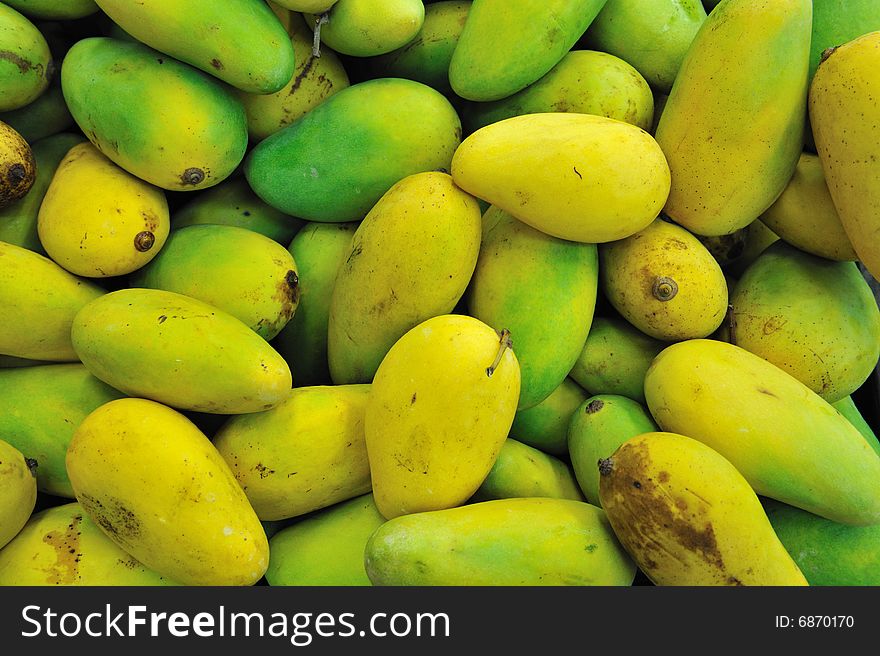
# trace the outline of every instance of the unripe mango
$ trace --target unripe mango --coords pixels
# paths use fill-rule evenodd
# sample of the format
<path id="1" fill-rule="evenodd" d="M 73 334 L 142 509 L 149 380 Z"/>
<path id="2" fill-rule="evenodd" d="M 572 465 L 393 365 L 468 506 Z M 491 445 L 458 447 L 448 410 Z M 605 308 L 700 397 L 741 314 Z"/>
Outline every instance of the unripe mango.
<path id="1" fill-rule="evenodd" d="M 56 76 L 48 88 L 29 104 L 17 109 L 0 113 L 0 119 L 18 132 L 30 144 L 61 132 L 70 128 L 75 124 L 64 100 L 60 79 Z"/>
<path id="2" fill-rule="evenodd" d="M 851 396 L 847 396 L 836 402 L 832 403 L 833 407 L 845 417 L 862 435 L 875 452 L 880 456 L 880 442 L 873 430 L 862 415 L 860 410 L 853 400 Z"/>
<path id="3" fill-rule="evenodd" d="M 560 385 L 546 398 L 536 405 L 526 409 L 517 411 L 509 435 L 523 443 L 549 454 L 559 456 L 566 455 L 568 451 L 567 442 L 568 423 L 575 410 L 588 397 L 585 392 L 571 377 L 566 377 Z"/>
<path id="4" fill-rule="evenodd" d="M 338 53 L 357 57 L 369 57 L 384 54 L 401 47 L 416 37 L 424 22 L 425 8 L 422 0 L 337 0 L 328 11 L 327 22 L 321 27 L 320 40 Z M 306 19 L 314 26 L 317 16 L 307 14 Z"/>
<path id="5" fill-rule="evenodd" d="M 37 461 L 26 457 L 12 445 L 0 438 L 0 551 L 8 544 L 19 532 L 29 519 L 36 503 L 37 493 L 36 479 L 34 470 L 38 465 Z"/>
<path id="6" fill-rule="evenodd" d="M 96 13 L 100 9 L 93 0 L 6 0 L 6 4 L 29 16 L 40 19 L 57 20 L 68 20 L 80 18 Z"/>
<path id="7" fill-rule="evenodd" d="M 51 52 L 45 38 L 36 26 L 24 16 L 10 6 L 0 3 L 0 85 L 0 111 L 8 111 L 28 105 L 44 92 L 54 74 L 54 64 Z"/>

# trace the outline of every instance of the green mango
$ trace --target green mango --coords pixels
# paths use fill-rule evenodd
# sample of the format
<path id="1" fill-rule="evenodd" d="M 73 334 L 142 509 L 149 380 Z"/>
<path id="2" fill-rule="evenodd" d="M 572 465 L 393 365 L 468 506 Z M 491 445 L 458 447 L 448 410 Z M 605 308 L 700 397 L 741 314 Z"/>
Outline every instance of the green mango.
<path id="1" fill-rule="evenodd" d="M 653 359 L 668 344 L 643 333 L 626 321 L 615 317 L 595 317 L 584 347 L 568 375 L 590 394 L 607 394 L 622 395 L 644 404 L 644 377 Z"/>
<path id="2" fill-rule="evenodd" d="M 98 12 L 99 8 L 93 0 L 3 0 L 6 4 L 26 15 L 36 19 L 55 20 L 71 20 L 85 17 Z"/>
<path id="3" fill-rule="evenodd" d="M 568 451 L 567 440 L 568 423 L 575 410 L 587 397 L 585 391 L 569 377 L 566 377 L 558 387 L 546 398 L 535 406 L 517 412 L 510 430 L 510 436 L 523 443 L 549 454 L 558 456 L 567 455 Z"/>
<path id="4" fill-rule="evenodd" d="M 165 54 L 187 63 L 241 90 L 254 93 L 275 93 L 288 83 L 293 75 L 295 55 L 287 31 L 266 3 L 256 0 L 224 0 L 221 4 L 210 0 L 192 0 L 182 3 L 171 0 L 153 0 L 149 2 L 132 2 L 128 0 L 95 0 L 100 8 L 117 24 L 139 41 Z"/>
<path id="5" fill-rule="evenodd" d="M 176 230 L 170 235 L 159 253 L 149 263 L 133 273 L 129 278 L 130 286 L 166 290 L 201 300 L 222 310 L 239 319 L 267 341 L 273 339 L 295 313 L 299 300 L 299 279 L 297 266 L 292 255 L 281 245 L 265 236 L 240 227 L 221 225 L 195 225 Z"/>
<path id="6" fill-rule="evenodd" d="M 273 341 L 274 348 L 285 358 L 292 370 L 294 385 L 298 387 L 331 384 L 331 378 L 327 352 L 328 330 L 331 297 L 337 274 L 350 251 L 350 244 L 358 224 L 353 222 L 338 224 L 310 223 L 299 232 L 290 243 L 289 250 L 297 264 L 300 278 L 300 300 L 295 314 Z"/>
<path id="7" fill-rule="evenodd" d="M 468 0 L 446 0 L 426 5 L 423 25 L 417 36 L 402 47 L 385 54 L 370 58 L 368 64 L 372 75 L 376 77 L 398 77 L 414 80 L 430 86 L 448 96 L 452 94 L 448 72 L 453 53 L 465 24 L 472 2 Z"/>
<path id="8" fill-rule="evenodd" d="M 647 81 L 627 62 L 611 54 L 586 50 L 568 52 L 543 78 L 521 91 L 501 100 L 492 102 L 466 103 L 460 111 L 466 134 L 485 126 L 517 115 L 546 112 L 573 112 L 598 115 L 626 122 L 648 131 L 652 123 L 654 107 L 653 95 Z"/>
<path id="9" fill-rule="evenodd" d="M 427 172 L 408 176 L 397 183 L 380 199 L 355 231 L 344 263 L 338 272 L 331 296 L 328 326 L 328 359 L 332 381 L 337 384 L 370 383 L 385 354 L 403 334 L 424 320 L 450 312 L 464 293 L 473 274 L 480 247 L 480 213 L 475 199 L 457 187 L 447 173 Z"/>
<path id="10" fill-rule="evenodd" d="M 61 132 L 73 126 L 74 122 L 64 100 L 60 82 L 56 76 L 51 85 L 33 101 L 24 107 L 6 112 L 0 113 L 0 120 L 14 129 L 29 143 L 33 145 L 37 141 Z"/>
<path id="11" fill-rule="evenodd" d="M 371 494 L 367 494 L 316 512 L 284 529 L 270 539 L 270 561 L 265 576 L 270 586 L 371 586 L 364 566 L 364 550 L 370 535 L 386 521 L 376 507 Z"/>
<path id="12" fill-rule="evenodd" d="M 370 390 L 370 385 L 338 385 L 296 388 L 276 407 L 267 411 L 241 415 L 229 419 L 214 436 L 214 444 L 244 490 L 260 520 L 276 520 L 296 517 L 369 492 L 371 487 L 370 470 L 364 437 L 364 413 Z"/>
<path id="13" fill-rule="evenodd" d="M 75 502 L 57 506 L 35 513 L 21 531 L 0 553 L 0 586 L 165 586 L 177 584 L 146 567 L 111 541 L 84 511 L 80 504 Z"/>
<path id="14" fill-rule="evenodd" d="M 658 427 L 644 406 L 627 397 L 610 394 L 601 394 L 587 399 L 571 416 L 568 428 L 568 450 L 577 481 L 588 502 L 600 506 L 598 461 L 611 456 L 619 446 L 631 438 L 645 433 L 658 431 Z"/>
<path id="15" fill-rule="evenodd" d="M 93 37 L 78 41 L 68 52 L 62 65 L 62 90 L 72 116 L 84 133 L 103 154 L 134 175 L 166 190 L 190 191 L 213 186 L 229 176 L 244 157 L 248 142 L 246 115 L 240 101 L 221 83 L 200 71 L 138 43 L 121 41 L 104 37 Z"/>
<path id="16" fill-rule="evenodd" d="M 46 90 L 54 74 L 54 61 L 47 42 L 37 27 L 28 19 L 10 6 L 0 3 L 0 111 L 9 111 L 28 105 Z"/>
<path id="17" fill-rule="evenodd" d="M 837 401 L 832 404 L 854 427 L 858 429 L 868 443 L 877 454 L 880 455 L 880 442 L 871 427 L 865 420 L 852 398 L 848 395 Z"/>
<path id="18" fill-rule="evenodd" d="M 880 30 L 880 5 L 874 0 L 813 0 L 812 36 L 810 49 L 809 74 L 811 80 L 819 65 L 822 54 L 827 48 L 839 46 L 867 33 Z"/>
<path id="19" fill-rule="evenodd" d="M 171 218 L 171 231 L 191 225 L 213 224 L 238 226 L 261 234 L 286 246 L 301 227 L 305 224 L 304 220 L 289 216 L 266 204 L 254 194 L 244 177 L 231 177 L 216 186 L 197 194 L 193 198 L 173 212 Z"/>
<path id="20" fill-rule="evenodd" d="M 467 295 L 469 314 L 489 325 L 510 330 L 514 351 L 521 367 L 521 387 L 518 411 L 532 407 L 544 400 L 563 382 L 582 350 L 590 329 L 597 296 L 598 276 L 598 258 L 596 245 L 565 240 L 548 235 L 529 226 L 497 207 L 492 207 L 483 215 L 483 233 L 479 259 Z"/>
<path id="21" fill-rule="evenodd" d="M 75 353 L 94 376 L 130 396 L 151 399 L 175 408 L 219 414 L 256 413 L 276 406 L 288 396 L 292 385 L 289 368 L 283 359 L 259 336 L 238 319 L 202 301 L 172 292 L 150 289 L 122 289 L 108 294 L 88 304 L 77 313 L 70 332 Z"/>
<path id="22" fill-rule="evenodd" d="M 511 438 L 506 439 L 488 475 L 469 501 L 470 503 L 498 499 L 536 497 L 543 497 L 583 501 L 584 499 L 570 466 L 559 459 Z"/>
<path id="23" fill-rule="evenodd" d="M 765 511 L 776 534 L 807 579 L 811 586 L 880 586 L 880 524 L 867 526 L 851 526 L 831 521 L 808 512 L 768 498 L 761 498 Z"/>
<path id="24" fill-rule="evenodd" d="M 423 84 L 406 79 L 384 78 L 358 83 L 338 92 L 290 125 L 259 143 L 246 158 L 244 171 L 248 181 L 259 197 L 280 211 L 312 221 L 341 222 L 361 220 L 390 187 L 408 175 L 440 169 L 449 170 L 453 154 L 462 139 L 459 116 L 443 95 Z M 377 111 L 377 108 L 393 108 L 393 111 Z"/>
<path id="25" fill-rule="evenodd" d="M 425 8 L 422 0 L 337 0 L 327 12 L 327 21 L 321 27 L 320 40 L 338 53 L 356 57 L 368 57 L 383 54 L 399 48 L 415 38 L 422 26 L 425 16 Z M 313 14 L 306 14 L 307 19 L 315 26 L 317 17 Z"/>
<path id="26" fill-rule="evenodd" d="M 492 101 L 510 96 L 538 80 L 557 64 L 575 44 L 605 4 L 607 0 L 521 0 L 514 4 L 504 0 L 474 0 L 463 31 L 455 48 L 449 68 L 450 85 L 457 95 L 472 101 Z"/>
<path id="27" fill-rule="evenodd" d="M 739 280 L 731 296 L 733 333 L 730 337 L 731 343 L 762 357 L 799 380 L 831 404 L 857 390 L 873 371 L 880 355 L 880 310 L 869 286 L 854 262 L 836 262 L 805 253 L 781 241 L 772 245 L 760 255 Z"/>
<path id="28" fill-rule="evenodd" d="M 663 93 L 669 93 L 685 55 L 696 34 L 707 16 L 705 9 L 699 0 L 609 0 L 589 27 L 585 36 L 585 42 L 592 48 L 618 56 L 635 67 L 654 88 Z"/>
<path id="29" fill-rule="evenodd" d="M 32 150 L 36 164 L 36 176 L 34 184 L 24 197 L 0 210 L 0 240 L 45 255 L 45 250 L 40 241 L 37 228 L 39 209 L 56 169 L 67 153 L 73 146 L 86 140 L 80 134 L 60 133 L 35 142 L 32 146 Z"/>
<path id="30" fill-rule="evenodd" d="M 544 586 L 577 585 L 629 586 L 634 580 L 636 567 L 619 543 L 601 508 L 580 501 L 544 498 L 518 498 L 482 502 L 449 509 L 416 513 L 395 518 L 378 527 L 367 543 L 364 557 L 367 574 L 374 585 L 420 586 Z"/>
<path id="31" fill-rule="evenodd" d="M 67 474 L 65 460 L 67 448 L 75 430 L 87 415 L 102 404 L 124 396 L 121 392 L 105 384 L 90 374 L 81 363 L 45 365 L 0 370 L 0 435 L 8 442 L 37 462 L 36 478 L 39 491 L 62 497 L 73 498 L 74 494 Z"/>

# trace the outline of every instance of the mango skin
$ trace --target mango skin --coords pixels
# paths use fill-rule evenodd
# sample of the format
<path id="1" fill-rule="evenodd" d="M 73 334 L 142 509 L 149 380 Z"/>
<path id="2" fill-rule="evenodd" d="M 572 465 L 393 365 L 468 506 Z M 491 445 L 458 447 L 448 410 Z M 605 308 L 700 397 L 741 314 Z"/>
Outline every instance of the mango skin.
<path id="1" fill-rule="evenodd" d="M 303 220 L 285 214 L 266 204 L 256 196 L 244 178 L 236 176 L 198 194 L 190 201 L 175 209 L 171 217 L 172 231 L 191 225 L 213 224 L 230 225 L 244 228 L 263 235 L 286 246 L 304 224 Z"/>
<path id="2" fill-rule="evenodd" d="M 338 224 L 325 224 L 313 222 L 303 228 L 291 241 L 289 249 L 298 266 L 300 277 L 300 300 L 295 314 L 272 342 L 273 347 L 285 358 L 291 368 L 295 386 L 325 385 L 332 382 L 328 357 L 328 329 L 332 294 L 337 275 L 350 252 L 350 245 L 358 224 L 354 222 Z"/>
<path id="3" fill-rule="evenodd" d="M 768 517 L 777 535 L 812 586 L 880 586 L 880 525 L 856 527 L 836 523 L 771 499 L 764 499 L 763 504 Z"/>
<path id="4" fill-rule="evenodd" d="M 24 14 L 37 19 L 60 20 L 68 20 L 82 18 L 97 12 L 99 8 L 93 0 L 48 0 L 7 0 L 6 4 Z"/>
<path id="5" fill-rule="evenodd" d="M 610 457 L 618 447 L 628 440 L 639 435 L 657 431 L 658 427 L 644 406 L 629 398 L 611 394 L 600 394 L 589 398 L 572 414 L 567 429 L 568 454 L 579 486 L 588 502 L 601 507 L 600 480 L 597 464 L 599 460 Z"/>
<path id="6" fill-rule="evenodd" d="M 503 0 L 474 0 L 466 24 L 453 53 L 449 69 L 450 84 L 457 95 L 468 100 L 486 102 L 507 97 L 521 90 L 542 77 L 572 48 L 605 4 L 607 0 L 520 0 L 515 6 Z"/>
<path id="7" fill-rule="evenodd" d="M 236 318 L 202 301 L 164 290 L 142 289 L 123 289 L 109 294 L 83 308 L 76 316 L 71 329 L 71 337 L 76 354 L 94 376 L 128 395 L 152 399 L 180 409 L 220 414 L 238 414 L 266 410 L 282 402 L 287 396 L 292 386 L 290 371 L 283 359 L 258 335 Z"/>
<path id="8" fill-rule="evenodd" d="M 809 91 L 809 112 L 816 146 L 831 197 L 845 231 L 859 259 L 875 278 L 880 278 L 880 248 L 876 239 L 880 209 L 880 163 L 876 156 L 880 143 L 880 128 L 863 116 L 875 116 L 880 105 L 880 30 L 863 35 L 837 48 L 818 67 Z"/>
<path id="9" fill-rule="evenodd" d="M 0 113 L 0 120 L 6 123 L 22 135 L 25 140 L 33 146 L 35 142 L 59 133 L 72 127 L 74 122 L 64 100 L 59 78 L 55 76 L 49 87 L 29 104 L 17 109 Z"/>
<path id="10" fill-rule="evenodd" d="M 29 460 L 12 444 L 0 439 L 0 551 L 8 544 L 26 524 L 35 506 L 37 495 L 37 488 L 34 468 L 38 465 L 35 461 Z"/>
<path id="11" fill-rule="evenodd" d="M 71 341 L 71 327 L 75 316 L 82 307 L 104 294 L 104 290 L 71 274 L 46 257 L 12 244 L 0 242 L 0 257 L 3 263 L 0 267 L 0 305 L 3 309 L 3 319 L 0 323 L 0 353 L 34 360 L 57 361 L 75 361 L 79 359 Z"/>
<path id="12" fill-rule="evenodd" d="M 463 315 L 442 315 L 423 322 L 404 334 L 391 348 L 376 371 L 365 413 L 364 428 L 375 502 L 382 515 L 388 519 L 405 514 L 453 507 L 465 503 L 487 476 L 508 433 L 513 420 L 520 389 L 520 372 L 515 353 L 503 344 L 496 331 L 477 319 Z"/>
<path id="13" fill-rule="evenodd" d="M 707 337 L 719 327 L 726 315 L 728 303 L 728 288 L 721 267 L 697 238 L 682 227 L 659 218 L 643 230 L 625 239 L 600 246 L 600 287 L 612 305 L 623 317 L 643 333 L 658 340 L 671 341 Z"/>
<path id="14" fill-rule="evenodd" d="M 656 138 L 669 162 L 673 183 L 664 211 L 670 218 L 696 234 L 710 237 L 730 233 L 751 223 L 774 202 L 793 174 L 803 143 L 812 7 L 811 0 L 741 0 L 720 4 L 704 21 L 685 56 L 657 129 Z"/>
<path id="15" fill-rule="evenodd" d="M 574 411 L 588 397 L 585 392 L 571 377 L 566 377 L 558 387 L 546 398 L 536 405 L 524 410 L 517 411 L 510 432 L 510 437 L 546 453 L 557 456 L 567 455 L 567 433 L 569 420 Z"/>
<path id="16" fill-rule="evenodd" d="M 470 315 L 490 325 L 510 329 L 521 372 L 519 410 L 530 408 L 544 400 L 561 384 L 574 364 L 587 338 L 595 308 L 599 276 L 596 245 L 558 239 L 533 228 L 497 207 L 491 207 L 483 216 L 483 233 L 479 256 L 467 294 L 467 305 Z"/>
<path id="17" fill-rule="evenodd" d="M 89 517 L 78 502 L 73 502 L 49 508 L 34 514 L 16 538 L 0 551 L 0 586 L 170 586 L 178 584 L 150 570 L 109 539 Z"/>
<path id="18" fill-rule="evenodd" d="M 570 113 L 542 113 L 513 117 L 484 127 L 467 137 L 456 151 L 452 163 L 452 176 L 457 185 L 471 194 L 503 209 L 534 228 L 557 238 L 588 243 L 600 243 L 624 238 L 644 228 L 656 218 L 669 192 L 670 178 L 665 156 L 651 136 L 635 126 L 603 117 Z"/>
<path id="19" fill-rule="evenodd" d="M 854 402 L 851 396 L 847 396 L 836 402 L 832 403 L 833 407 L 845 417 L 862 435 L 874 451 L 880 456 L 880 442 L 869 424 L 866 422 L 859 409 Z"/>
<path id="20" fill-rule="evenodd" d="M 229 176 L 243 159 L 248 143 L 246 117 L 243 106 L 229 90 L 207 75 L 141 44 L 102 37 L 93 37 L 79 40 L 65 55 L 61 73 L 63 94 L 74 120 L 94 145 L 117 164 L 137 177 L 166 190 L 191 191 L 213 186 Z"/>
<path id="21" fill-rule="evenodd" d="M 81 363 L 46 365 L 0 370 L 0 434 L 11 444 L 37 461 L 36 478 L 38 491 L 72 499 L 74 495 L 65 467 L 65 458 L 68 445 L 77 427 L 87 415 L 101 405 L 124 395 L 91 375 Z"/>
<path id="22" fill-rule="evenodd" d="M 667 347 L 655 360 L 646 376 L 645 389 L 648 408 L 662 430 L 685 434 L 703 442 L 720 453 L 738 469 L 756 492 L 844 524 L 863 525 L 880 523 L 880 460 L 859 432 L 829 404 L 796 379 L 758 356 L 736 346 L 713 340 L 691 340 Z"/>
<path id="23" fill-rule="evenodd" d="M 573 473 L 569 466 L 561 460 L 509 437 L 504 443 L 492 468 L 486 478 L 469 501 L 470 503 L 495 499 L 545 497 L 583 501 L 584 497 L 578 486 Z"/>
<path id="24" fill-rule="evenodd" d="M 221 6 L 210 0 L 191 0 L 185 4 L 164 0 L 142 4 L 119 0 L 95 0 L 100 8 L 116 23 L 140 42 L 210 74 L 238 89 L 256 93 L 275 93 L 287 84 L 293 75 L 295 55 L 286 31 L 270 8 L 264 3 L 247 0 L 225 0 Z"/>
<path id="25" fill-rule="evenodd" d="M 426 172 L 408 176 L 395 184 L 374 206 L 355 231 L 344 263 L 337 273 L 330 301 L 327 344 L 329 368 L 333 382 L 337 384 L 369 383 L 386 353 L 403 334 L 424 320 L 451 312 L 467 288 L 474 272 L 480 249 L 480 211 L 476 200 L 456 186 L 448 174 L 440 172 Z"/>
<path id="26" fill-rule="evenodd" d="M 29 104 L 46 90 L 54 74 L 54 62 L 48 44 L 39 29 L 28 19 L 10 6 L 0 3 L 0 111 L 14 110 Z"/>
<path id="27" fill-rule="evenodd" d="M 337 0 L 329 10 L 327 23 L 322 26 L 320 40 L 338 53 L 356 57 L 369 57 L 384 54 L 403 46 L 415 38 L 424 23 L 425 9 L 422 0 Z M 307 18 L 313 26 L 317 16 L 309 14 Z"/>
<path id="28" fill-rule="evenodd" d="M 175 230 L 156 257 L 130 277 L 130 286 L 170 291 L 201 300 L 222 310 L 239 319 L 267 341 L 274 338 L 296 312 L 299 301 L 299 277 L 296 262 L 286 248 L 269 238 L 246 229 L 223 225 L 198 225 Z"/>
<path id="29" fill-rule="evenodd" d="M 297 388 L 277 407 L 264 412 L 233 417 L 221 427 L 214 438 L 214 444 L 245 492 L 251 505 L 261 520 L 276 520 L 299 516 L 363 494 L 370 491 L 370 467 L 364 442 L 364 413 L 370 389 L 370 385 L 338 385 Z"/>
<path id="30" fill-rule="evenodd" d="M 644 377 L 653 359 L 667 344 L 643 333 L 626 321 L 615 317 L 595 317 L 583 349 L 568 376 L 590 394 L 607 394 L 620 395 L 644 404 Z"/>
<path id="31" fill-rule="evenodd" d="M 322 13 L 330 9 L 337 0 L 275 0 L 275 4 L 288 9 L 294 12 L 315 13 Z"/>
<path id="32" fill-rule="evenodd" d="M 735 467 L 721 455 L 699 441 L 674 433 L 652 432 L 628 439 L 608 458 L 600 461 L 600 497 L 609 521 L 624 547 L 641 569 L 658 586 L 674 586 L 807 586 L 808 582 L 775 534 L 756 494 Z"/>
<path id="33" fill-rule="evenodd" d="M 416 586 L 526 586 L 585 585 L 629 586 L 635 577 L 635 566 L 618 542 L 602 510 L 586 503 L 566 499 L 519 498 L 488 501 L 451 509 L 413 514 L 386 522 L 372 535 L 365 549 L 365 568 L 374 585 Z"/>
<path id="34" fill-rule="evenodd" d="M 835 262 L 803 252 L 783 242 L 777 242 L 764 251 L 746 271 L 734 288 L 731 299 L 734 334 L 731 339 L 733 343 L 771 362 L 802 382 L 828 402 L 833 403 L 857 390 L 872 373 L 880 355 L 880 311 L 871 289 L 853 262 Z"/>
<path id="35" fill-rule="evenodd" d="M 283 529 L 270 539 L 270 563 L 265 576 L 270 586 L 372 586 L 364 566 L 364 550 L 370 535 L 386 521 L 378 511 L 371 494 L 366 494 L 319 511 L 296 523 Z"/>
<path id="36" fill-rule="evenodd" d="M 34 183 L 36 176 L 34 155 L 30 146 L 19 133 L 7 124 L 0 122 L 0 210 L 20 200 L 28 194 Z"/>
<path id="37" fill-rule="evenodd" d="M 161 404 L 143 399 L 118 399 L 95 409 L 78 427 L 67 452 L 67 469 L 77 498 L 83 509 L 114 543 L 159 574 L 186 585 L 252 585 L 262 577 L 268 564 L 268 541 L 258 519 L 224 460 L 207 438 L 183 415 Z"/>
<path id="38" fill-rule="evenodd" d="M 312 221 L 335 222 L 361 221 L 380 198 L 398 181 L 412 174 L 440 169 L 449 170 L 453 154 L 461 139 L 461 122 L 447 99 L 430 87 L 410 80 L 387 78 L 364 81 L 341 90 L 288 126 L 259 143 L 245 159 L 244 172 L 251 187 L 265 202 L 283 212 Z M 375 107 L 395 107 L 394 117 L 375 111 Z"/>
<path id="39" fill-rule="evenodd" d="M 81 135 L 70 133 L 60 133 L 33 143 L 32 150 L 36 166 L 36 178 L 30 190 L 24 197 L 0 210 L 0 240 L 45 255 L 45 250 L 40 242 L 37 225 L 40 206 L 57 168 L 71 147 L 85 140 Z"/>
<path id="40" fill-rule="evenodd" d="M 628 123 L 647 131 L 652 123 L 654 108 L 653 96 L 648 83 L 637 70 L 624 60 L 607 53 L 587 50 L 570 51 L 543 77 L 523 90 L 504 99 L 486 103 L 464 103 L 461 113 L 467 134 L 495 122 L 523 114 L 554 112 L 571 112 L 598 115 Z"/>
<path id="41" fill-rule="evenodd" d="M 863 35 L 880 29 L 880 7 L 871 0 L 813 0 L 813 15 L 809 73 L 812 80 L 820 64 L 822 53 L 828 48 L 840 46 Z"/>

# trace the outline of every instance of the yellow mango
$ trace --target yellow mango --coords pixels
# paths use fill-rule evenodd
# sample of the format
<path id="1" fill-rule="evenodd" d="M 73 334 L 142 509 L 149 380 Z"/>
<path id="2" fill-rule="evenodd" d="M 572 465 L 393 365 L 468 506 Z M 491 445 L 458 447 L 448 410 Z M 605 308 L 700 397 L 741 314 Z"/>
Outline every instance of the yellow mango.
<path id="1" fill-rule="evenodd" d="M 466 191 L 506 211 L 536 229 L 559 238 L 588 243 L 599 243 L 622 239 L 644 228 L 655 219 L 666 201 L 670 186 L 670 175 L 664 154 L 651 136 L 636 126 L 600 116 L 570 113 L 537 113 L 509 118 L 479 129 L 466 138 L 457 149 L 452 159 L 452 176 L 456 184 Z"/>
<path id="2" fill-rule="evenodd" d="M 73 146 L 58 167 L 41 204 L 38 219 L 39 238 L 48 255 L 61 266 L 77 275 L 89 277 L 110 277 L 128 274 L 147 264 L 162 249 L 170 230 L 170 215 L 164 192 L 123 170 L 106 157 L 89 142 Z"/>
<path id="3" fill-rule="evenodd" d="M 364 428 L 375 501 L 382 516 L 389 518 L 409 513 L 449 508 L 463 504 L 478 488 L 491 469 L 513 422 L 520 391 L 520 371 L 516 356 L 509 346 L 509 334 L 503 331 L 501 335 L 479 320 L 463 315 L 442 315 L 425 321 L 404 334 L 391 348 L 376 372 L 366 409 Z"/>
<path id="4" fill-rule="evenodd" d="M 15 537 L 29 519 L 36 503 L 37 487 L 34 469 L 39 465 L 36 461 L 28 459 L 18 449 L 0 438 L 0 550 Z"/>
<path id="5" fill-rule="evenodd" d="M 158 403 L 143 399 L 118 399 L 101 406 L 86 417 L 74 435 L 67 453 L 67 468 L 76 497 L 88 515 L 114 543 L 159 574 L 186 585 L 252 585 L 262 577 L 268 565 L 268 541 L 259 520 L 230 469 L 207 437 L 182 414 Z"/>

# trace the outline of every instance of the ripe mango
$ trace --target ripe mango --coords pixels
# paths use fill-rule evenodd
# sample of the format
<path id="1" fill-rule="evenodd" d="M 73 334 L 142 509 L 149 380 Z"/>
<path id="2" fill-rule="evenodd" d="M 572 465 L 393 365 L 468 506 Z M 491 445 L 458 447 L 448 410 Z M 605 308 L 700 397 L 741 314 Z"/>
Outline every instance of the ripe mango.
<path id="1" fill-rule="evenodd" d="M 488 501 L 450 509 L 412 514 L 390 520 L 378 528 L 368 541 L 365 551 L 366 572 L 374 585 L 421 586 L 548 586 L 571 585 L 629 586 L 635 577 L 635 565 L 620 545 L 601 509 L 586 503 L 567 499 L 518 498 Z"/>
<path id="2" fill-rule="evenodd" d="M 8 544 L 19 532 L 29 519 L 36 503 L 37 489 L 35 470 L 38 465 L 37 461 L 26 457 L 10 443 L 0 439 L 0 551 Z"/>
<path id="3" fill-rule="evenodd" d="M 568 451 L 567 442 L 568 423 L 575 409 L 586 399 L 587 395 L 583 389 L 569 377 L 566 377 L 560 385 L 546 398 L 536 405 L 526 409 L 517 411 L 509 435 L 523 443 L 549 454 L 560 456 L 566 455 Z"/>
<path id="4" fill-rule="evenodd" d="M 289 368 L 279 354 L 241 321 L 207 303 L 177 293 L 151 289 L 123 289 L 106 295 L 83 308 L 76 316 L 71 329 L 72 342 L 77 355 L 94 376 L 126 394 L 152 399 L 181 409 L 220 414 L 238 414 L 266 410 L 282 402 L 289 394 L 292 383 Z"/>
<path id="5" fill-rule="evenodd" d="M 422 0 L 336 0 L 327 12 L 327 22 L 321 26 L 320 41 L 334 50 L 345 55 L 360 57 L 369 57 L 384 54 L 403 46 L 415 38 L 424 23 L 425 9 Z M 313 26 L 317 17 L 307 13 L 306 18 Z"/>
<path id="6" fill-rule="evenodd" d="M 54 62 L 48 44 L 39 29 L 27 18 L 10 6 L 0 3 L 0 111 L 7 111 L 23 107 L 29 104 L 46 90 L 54 74 Z"/>
<path id="7" fill-rule="evenodd" d="M 0 209 L 4 209 L 13 203 L 23 198 L 33 186 L 36 176 L 34 156 L 30 145 L 23 139 L 21 135 L 7 124 L 0 122 Z"/>
<path id="8" fill-rule="evenodd" d="M 705 443 L 730 461 L 748 481 L 756 493 L 793 505 L 840 523 L 862 525 L 880 523 L 880 460 L 859 432 L 829 404 L 802 383 L 769 362 L 737 346 L 714 340 L 692 340 L 668 346 L 655 360 L 646 376 L 645 391 L 649 410 L 661 429 L 687 435 Z"/>

